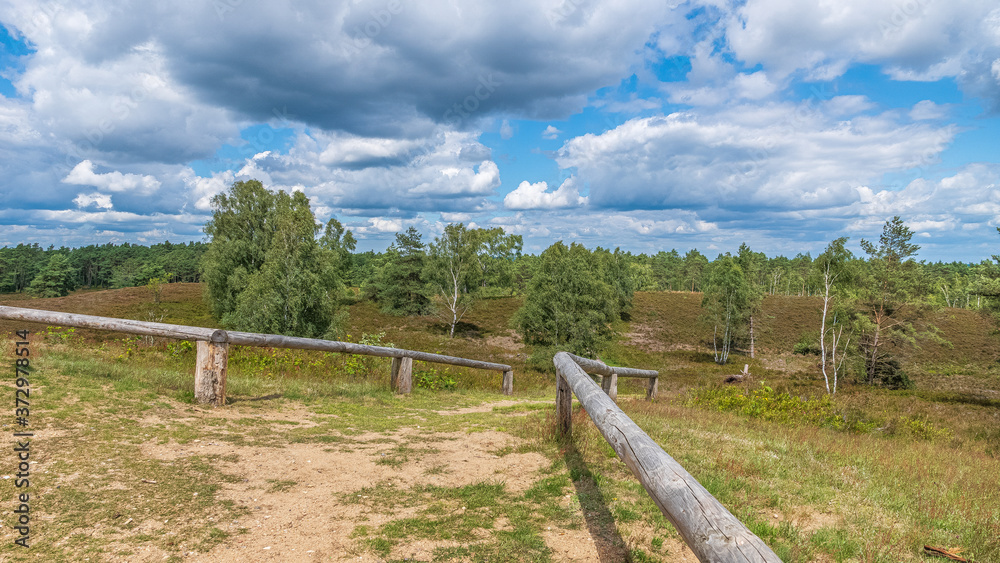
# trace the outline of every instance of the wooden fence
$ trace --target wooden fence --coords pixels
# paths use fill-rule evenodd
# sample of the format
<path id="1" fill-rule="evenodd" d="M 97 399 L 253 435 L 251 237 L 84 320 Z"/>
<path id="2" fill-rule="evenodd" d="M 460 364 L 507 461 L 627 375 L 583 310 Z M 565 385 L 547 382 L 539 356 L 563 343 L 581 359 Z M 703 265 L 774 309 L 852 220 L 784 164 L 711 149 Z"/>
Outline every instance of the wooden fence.
<path id="1" fill-rule="evenodd" d="M 622 367 L 610 367 L 600 361 L 581 357 L 572 354 L 568 354 L 573 361 L 588 373 L 602 375 L 602 390 L 615 402 L 617 398 L 617 377 L 638 378 L 645 378 L 649 380 L 647 388 L 647 399 L 651 400 L 656 397 L 658 390 L 658 372 L 653 370 L 645 370 Z"/>
<path id="2" fill-rule="evenodd" d="M 412 389 L 412 364 L 414 360 L 502 372 L 501 390 L 506 396 L 513 393 L 513 368 L 508 365 L 423 352 L 337 341 L 242 332 L 49 311 L 6 306 L 0 306 L 0 318 L 53 325 L 104 330 L 147 336 L 171 338 L 196 342 L 197 352 L 195 376 L 195 397 L 198 402 L 222 406 L 225 402 L 228 353 L 230 345 L 300 349 L 392 358 L 390 378 L 392 388 L 400 393 L 409 393 Z"/>
<path id="3" fill-rule="evenodd" d="M 657 372 L 605 366 L 601 363 L 560 351 L 554 358 L 557 375 L 556 407 L 559 432 L 568 437 L 572 430 L 572 396 L 575 395 L 600 432 L 641 483 L 665 516 L 674 526 L 701 562 L 708 563 L 780 563 L 780 558 L 759 538 L 751 532 L 675 460 L 658 445 L 617 406 L 612 398 L 588 376 L 587 371 L 604 375 L 606 380 L 629 373 L 631 377 L 650 377 L 649 396 L 655 395 Z"/>

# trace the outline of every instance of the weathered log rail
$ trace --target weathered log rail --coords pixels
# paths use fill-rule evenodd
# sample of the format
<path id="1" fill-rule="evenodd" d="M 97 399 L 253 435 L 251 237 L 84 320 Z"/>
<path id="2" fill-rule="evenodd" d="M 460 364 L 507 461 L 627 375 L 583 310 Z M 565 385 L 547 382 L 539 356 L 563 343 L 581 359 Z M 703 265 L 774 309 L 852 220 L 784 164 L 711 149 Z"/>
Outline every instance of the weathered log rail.
<path id="1" fill-rule="evenodd" d="M 412 364 L 414 360 L 503 372 L 501 388 L 504 395 L 513 394 L 513 370 L 509 365 L 417 351 L 336 341 L 243 332 L 59 312 L 7 306 L 0 306 L 0 318 L 53 325 L 104 330 L 147 336 L 162 337 L 196 342 L 197 352 L 195 380 L 195 397 L 198 402 L 224 405 L 229 347 L 233 345 L 311 350 L 392 358 L 390 380 L 393 389 L 400 393 L 409 393 L 412 389 Z"/>
<path id="2" fill-rule="evenodd" d="M 560 352 L 554 358 L 557 375 L 556 407 L 559 433 L 568 437 L 572 430 L 572 397 L 574 393 L 603 436 L 644 487 L 667 519 L 671 522 L 700 561 L 707 563 L 780 563 L 780 558 L 759 538 L 751 532 L 675 460 L 638 427 L 587 374 L 604 368 L 623 375 L 628 368 L 609 368 L 600 362 Z M 632 369 L 633 377 L 649 377 L 655 382 L 654 372 Z"/>
<path id="3" fill-rule="evenodd" d="M 569 354 L 574 361 L 588 373 L 602 375 L 601 385 L 604 392 L 615 402 L 617 398 L 617 377 L 640 378 L 645 378 L 649 379 L 647 390 L 647 399 L 651 401 L 657 396 L 659 372 L 652 370 L 645 370 L 623 367 L 611 367 L 600 361 Z"/>

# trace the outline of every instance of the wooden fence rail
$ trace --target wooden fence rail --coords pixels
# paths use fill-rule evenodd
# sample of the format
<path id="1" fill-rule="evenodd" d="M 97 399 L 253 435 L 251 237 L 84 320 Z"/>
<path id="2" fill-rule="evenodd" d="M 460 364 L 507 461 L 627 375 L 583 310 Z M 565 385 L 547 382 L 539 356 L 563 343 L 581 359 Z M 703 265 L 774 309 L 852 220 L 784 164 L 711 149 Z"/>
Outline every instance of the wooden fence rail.
<path id="1" fill-rule="evenodd" d="M 651 401 L 656 397 L 658 390 L 658 372 L 653 370 L 645 370 L 623 367 L 611 367 L 600 361 L 569 354 L 574 361 L 588 373 L 602 375 L 602 390 L 615 402 L 617 398 L 617 377 L 645 378 L 649 379 L 647 390 L 647 399 Z"/>
<path id="2" fill-rule="evenodd" d="M 600 432 L 641 483 L 665 516 L 674 526 L 702 563 L 781 563 L 780 558 L 759 538 L 751 532 L 675 460 L 669 455 L 626 415 L 605 392 L 594 383 L 580 364 L 584 363 L 589 371 L 599 369 L 598 362 L 560 352 L 554 358 L 557 375 L 557 396 L 556 401 L 558 425 L 561 434 L 569 436 L 572 429 L 572 396 L 575 395 Z M 622 374 L 623 368 L 609 368 Z"/>
<path id="3" fill-rule="evenodd" d="M 197 341 L 195 388 L 196 401 L 224 405 L 229 345 L 312 350 L 392 358 L 390 381 L 394 390 L 401 393 L 409 393 L 412 388 L 412 364 L 414 360 L 503 372 L 501 390 L 506 395 L 513 394 L 513 370 L 509 365 L 417 351 L 336 341 L 233 331 L 68 313 L 6 306 L 0 306 L 0 318 L 62 326 L 105 330 L 140 335 Z"/>

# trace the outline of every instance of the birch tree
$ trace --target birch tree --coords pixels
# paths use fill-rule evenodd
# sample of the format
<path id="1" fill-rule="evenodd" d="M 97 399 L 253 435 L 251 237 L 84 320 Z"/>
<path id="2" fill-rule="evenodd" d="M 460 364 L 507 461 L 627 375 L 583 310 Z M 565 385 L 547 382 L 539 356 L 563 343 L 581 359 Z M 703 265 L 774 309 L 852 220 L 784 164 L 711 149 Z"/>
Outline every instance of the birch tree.
<path id="1" fill-rule="evenodd" d="M 995 264 L 985 261 L 977 265 L 974 271 L 976 276 L 970 283 L 969 294 L 975 296 L 975 308 L 980 310 L 989 312 L 1000 318 L 1000 257 Z"/>
<path id="2" fill-rule="evenodd" d="M 709 269 L 703 287 L 704 295 L 702 305 L 709 320 L 713 325 L 713 350 L 716 363 L 723 365 L 727 363 L 733 346 L 739 337 L 743 336 L 749 309 L 750 289 L 747 279 L 737 261 L 727 254 L 719 256 Z"/>
<path id="3" fill-rule="evenodd" d="M 607 285 L 611 288 L 615 301 L 615 306 L 618 316 L 623 320 L 629 320 L 630 311 L 637 285 L 637 271 L 629 255 L 617 248 L 612 252 L 599 247 L 593 251 L 592 255 L 598 266 L 594 271 L 593 275 L 601 275 Z"/>
<path id="4" fill-rule="evenodd" d="M 548 248 L 539 256 L 534 273 L 528 285 L 524 304 L 515 315 L 514 322 L 528 344 L 557 347 L 581 355 L 590 356 L 597 353 L 605 346 L 612 336 L 611 323 L 620 316 L 613 290 L 603 279 L 600 263 L 589 250 L 574 242 L 568 247 L 561 240 Z"/>
<path id="5" fill-rule="evenodd" d="M 844 332 L 850 314 L 846 308 L 840 307 L 834 314 L 832 310 L 836 300 L 843 294 L 842 287 L 853 280 L 850 265 L 854 255 L 845 247 L 848 237 L 840 237 L 831 242 L 826 249 L 813 263 L 814 275 L 823 289 L 823 302 L 820 333 L 821 369 L 828 394 L 836 394 L 838 378 L 845 357 L 844 352 L 851 339 L 849 330 L 844 343 Z M 841 360 L 837 361 L 837 350 L 841 351 Z M 827 321 L 832 312 L 832 321 L 828 326 Z M 833 373 L 828 373 L 828 365 Z M 831 374 L 833 383 L 831 387 Z"/>
<path id="6" fill-rule="evenodd" d="M 343 289 L 332 252 L 320 246 L 316 239 L 319 229 L 306 196 L 300 192 L 289 194 L 282 191 L 275 193 L 265 189 L 259 181 L 235 182 L 228 192 L 212 198 L 213 214 L 204 231 L 212 240 L 202 262 L 208 300 L 221 325 L 230 329 L 311 337 L 323 336 L 330 329 Z"/>
<path id="7" fill-rule="evenodd" d="M 765 267 L 767 260 L 766 254 L 752 251 L 747 244 L 743 242 L 739 249 L 736 259 L 746 280 L 746 294 L 745 313 L 749 338 L 750 359 L 755 358 L 755 319 L 759 319 L 763 308 Z"/>
<path id="8" fill-rule="evenodd" d="M 350 275 L 353 265 L 353 252 L 355 251 L 357 242 L 351 230 L 347 230 L 336 218 L 330 218 L 325 226 L 324 233 L 319 240 L 319 244 L 324 248 L 332 252 L 338 265 L 340 276 L 346 280 Z"/>
<path id="9" fill-rule="evenodd" d="M 479 273 L 479 251 L 483 241 L 482 235 L 474 230 L 468 230 L 462 223 L 446 225 L 442 235 L 429 246 L 429 258 L 426 278 L 430 280 L 435 289 L 435 301 L 444 311 L 444 317 L 450 326 L 449 337 L 453 339 L 456 326 L 473 305 L 478 288 L 472 276 Z"/>
<path id="10" fill-rule="evenodd" d="M 245 288 L 237 297 L 234 309 L 219 319 L 224 326 L 255 332 L 311 337 L 326 336 L 343 292 L 343 287 L 336 269 L 334 254 L 318 245 L 317 236 L 319 229 L 306 196 L 298 191 L 288 194 L 280 190 L 275 196 L 269 218 L 271 238 L 261 269 L 248 275 Z"/>

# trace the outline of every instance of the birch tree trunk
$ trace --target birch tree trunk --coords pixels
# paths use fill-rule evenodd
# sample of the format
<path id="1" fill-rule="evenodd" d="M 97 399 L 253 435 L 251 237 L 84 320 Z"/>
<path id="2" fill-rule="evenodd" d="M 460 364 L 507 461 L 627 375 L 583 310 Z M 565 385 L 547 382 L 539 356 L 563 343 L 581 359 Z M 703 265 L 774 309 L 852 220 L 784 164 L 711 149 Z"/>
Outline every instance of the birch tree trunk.
<path id="1" fill-rule="evenodd" d="M 876 316 L 875 328 L 870 359 L 870 363 L 868 367 L 868 383 L 873 385 L 874 381 L 877 357 L 877 352 L 879 344 L 880 331 L 881 327 L 881 318 Z"/>
<path id="2" fill-rule="evenodd" d="M 829 308 L 831 282 L 830 278 L 829 265 L 824 273 L 824 283 L 825 289 L 821 322 L 820 340 L 821 348 L 821 369 L 828 394 L 831 394 L 831 392 L 827 370 L 827 356 L 825 344 L 826 324 L 826 320 Z"/>
<path id="3" fill-rule="evenodd" d="M 838 331 L 832 334 L 832 353 L 831 364 L 833 371 L 833 389 L 832 394 L 836 393 L 838 385 L 839 374 L 842 373 L 843 364 L 846 359 L 846 355 L 841 359 L 839 364 L 837 363 L 836 354 L 838 347 L 843 351 L 849 348 L 851 338 L 849 336 L 847 342 L 843 342 L 843 326 L 840 326 Z"/>
<path id="4" fill-rule="evenodd" d="M 453 289 L 451 304 L 452 320 L 450 330 L 449 338 L 453 338 L 456 325 L 457 325 L 458 319 L 459 284 L 456 272 L 453 269 L 452 273 Z"/>

